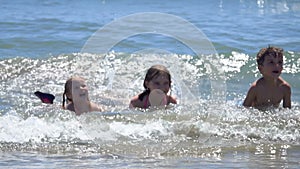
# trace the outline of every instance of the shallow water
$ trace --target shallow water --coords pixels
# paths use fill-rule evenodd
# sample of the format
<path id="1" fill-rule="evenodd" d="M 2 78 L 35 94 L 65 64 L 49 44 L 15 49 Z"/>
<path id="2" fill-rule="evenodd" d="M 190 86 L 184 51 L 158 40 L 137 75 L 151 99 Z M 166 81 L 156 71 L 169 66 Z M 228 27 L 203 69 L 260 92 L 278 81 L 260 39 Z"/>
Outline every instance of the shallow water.
<path id="1" fill-rule="evenodd" d="M 200 168 L 277 168 L 297 168 L 299 164 L 300 149 L 299 144 L 300 99 L 299 72 L 300 61 L 299 36 L 299 24 L 300 4 L 296 1 L 234 1 L 228 2 L 215 0 L 203 3 L 196 1 L 149 2 L 143 1 L 136 2 L 94 1 L 85 2 L 57 1 L 35 1 L 4 1 L 0 8 L 3 14 L 1 18 L 0 63 L 0 147 L 1 155 L 0 166 L 6 168 L 69 168 Z M 256 68 L 255 56 L 259 49 L 270 44 L 285 48 L 284 70 L 282 77 L 292 85 L 292 109 L 274 108 L 264 111 L 243 108 L 241 104 L 251 82 L 261 76 Z M 172 75 L 172 94 L 177 96 L 180 104 L 171 106 L 165 110 L 151 110 L 146 112 L 128 109 L 129 98 L 143 90 L 141 85 L 147 68 L 155 63 L 162 63 L 168 67 Z M 72 112 L 60 110 L 64 81 L 73 74 L 86 77 L 90 92 L 90 99 L 105 106 L 107 110 L 104 114 L 97 112 L 76 116 Z M 54 106 L 43 104 L 32 93 L 38 90 L 56 95 Z M 163 14 L 163 18 L 153 16 L 155 14 Z M 142 12 L 160 12 L 158 13 L 140 13 Z M 115 44 L 109 49 L 111 43 Z"/>

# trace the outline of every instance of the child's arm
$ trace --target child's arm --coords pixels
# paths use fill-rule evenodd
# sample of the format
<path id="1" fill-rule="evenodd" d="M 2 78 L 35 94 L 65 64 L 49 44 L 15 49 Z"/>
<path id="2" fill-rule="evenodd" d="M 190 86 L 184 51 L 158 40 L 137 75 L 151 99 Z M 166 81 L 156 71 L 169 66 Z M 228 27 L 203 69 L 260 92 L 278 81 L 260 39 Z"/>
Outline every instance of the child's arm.
<path id="1" fill-rule="evenodd" d="M 130 110 L 131 109 L 136 107 L 133 102 L 132 100 L 129 105 Z"/>
<path id="2" fill-rule="evenodd" d="M 254 106 L 254 102 L 256 97 L 255 86 L 252 85 L 249 90 L 245 99 L 243 103 L 243 106 L 248 107 Z"/>
<path id="3" fill-rule="evenodd" d="M 103 106 L 98 105 L 94 103 L 91 103 L 91 111 L 96 111 L 103 112 L 104 110 Z"/>
<path id="4" fill-rule="evenodd" d="M 173 104 L 177 104 L 177 99 L 175 97 L 171 96 L 169 96 L 169 102 Z"/>
<path id="5" fill-rule="evenodd" d="M 130 101 L 129 108 L 137 108 L 135 107 L 143 108 L 143 102 L 138 99 L 138 95 L 134 96 Z"/>
<path id="6" fill-rule="evenodd" d="M 288 84 L 284 86 L 284 91 L 283 106 L 285 108 L 291 108 L 291 88 L 289 84 Z"/>

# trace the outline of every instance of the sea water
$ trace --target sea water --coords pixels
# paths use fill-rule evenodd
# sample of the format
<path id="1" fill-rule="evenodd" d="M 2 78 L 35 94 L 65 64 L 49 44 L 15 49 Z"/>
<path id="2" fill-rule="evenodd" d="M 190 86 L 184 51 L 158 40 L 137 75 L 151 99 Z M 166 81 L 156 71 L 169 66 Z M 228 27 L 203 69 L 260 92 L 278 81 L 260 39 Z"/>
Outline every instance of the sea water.
<path id="1" fill-rule="evenodd" d="M 216 0 L 210 1 L 123 1 L 5 1 L 1 2 L 0 59 L 0 140 L 1 168 L 190 168 L 295 168 L 299 167 L 300 147 L 300 118 L 300 85 L 299 71 L 300 61 L 300 2 L 283 0 L 229 1 Z M 261 76 L 256 65 L 255 57 L 259 49 L 269 45 L 284 48 L 284 68 L 282 77 L 292 85 L 292 109 L 272 108 L 265 111 L 243 108 L 242 103 L 251 83 Z M 142 84 L 147 68 L 157 63 L 166 65 L 172 74 L 172 94 L 178 98 L 179 104 L 170 106 L 163 110 L 129 110 L 128 106 L 130 98 L 143 90 Z M 106 111 L 89 113 L 79 116 L 61 109 L 62 94 L 65 81 L 72 75 L 79 75 L 85 78 L 89 87 L 90 100 L 105 106 Z M 33 94 L 36 90 L 54 94 L 56 98 L 53 105 L 42 104 Z"/>

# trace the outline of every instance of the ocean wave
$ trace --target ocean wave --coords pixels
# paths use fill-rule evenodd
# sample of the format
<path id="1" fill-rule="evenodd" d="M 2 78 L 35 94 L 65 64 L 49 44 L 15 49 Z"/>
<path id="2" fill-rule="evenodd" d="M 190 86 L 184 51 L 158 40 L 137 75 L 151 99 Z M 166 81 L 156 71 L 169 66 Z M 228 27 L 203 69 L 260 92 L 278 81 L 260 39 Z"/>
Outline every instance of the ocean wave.
<path id="1" fill-rule="evenodd" d="M 77 53 L 55 56 L 44 59 L 13 58 L 13 59 L 1 59 L 1 86 L 0 90 L 1 106 L 6 108 L 1 110 L 0 123 L 1 132 L 0 137 L 1 151 L 24 150 L 29 150 L 47 152 L 113 152 L 117 154 L 133 154 L 145 156 L 159 153 L 167 155 L 193 154 L 198 156 L 213 154 L 217 156 L 227 149 L 233 150 L 239 147 L 254 147 L 263 144 L 299 145 L 300 138 L 299 127 L 299 106 L 294 106 L 291 110 L 280 109 L 271 109 L 263 112 L 253 109 L 247 109 L 239 105 L 244 95 L 239 93 L 235 95 L 233 89 L 229 87 L 223 89 L 225 93 L 232 92 L 237 98 L 231 101 L 221 97 L 213 101 L 211 92 L 213 77 L 224 75 L 210 65 L 205 56 L 199 58 L 189 55 L 147 53 L 141 54 L 111 53 L 104 55 L 98 55 L 86 53 Z M 143 90 L 141 85 L 146 69 L 151 65 L 157 63 L 166 64 L 173 74 L 172 94 L 177 95 L 181 104 L 172 106 L 166 110 L 149 111 L 129 110 L 128 105 L 130 97 Z M 107 106 L 110 109 L 102 114 L 97 112 L 76 116 L 72 112 L 61 110 L 60 105 L 65 80 L 72 75 L 79 75 L 86 78 L 90 87 L 90 95 L 91 99 Z M 247 77 L 257 73 L 254 60 L 244 53 L 234 52 L 219 56 L 221 65 L 229 85 L 231 80 L 240 76 Z M 37 90 L 51 93 L 57 96 L 54 105 L 43 105 L 32 93 Z M 298 69 L 294 62 L 288 62 L 289 70 L 287 74 L 299 74 Z M 298 60 L 298 55 L 290 52 L 287 56 L 287 60 Z M 299 105 L 298 100 L 292 104 Z"/>

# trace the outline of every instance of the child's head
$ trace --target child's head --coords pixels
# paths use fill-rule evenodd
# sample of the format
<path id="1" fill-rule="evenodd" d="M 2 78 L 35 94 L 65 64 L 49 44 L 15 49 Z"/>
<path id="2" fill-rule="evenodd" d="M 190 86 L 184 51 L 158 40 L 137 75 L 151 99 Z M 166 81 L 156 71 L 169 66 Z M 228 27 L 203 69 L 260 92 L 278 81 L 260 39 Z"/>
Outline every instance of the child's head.
<path id="1" fill-rule="evenodd" d="M 65 84 L 65 89 L 63 95 L 63 107 L 65 107 L 65 101 L 69 102 L 73 102 L 74 100 L 82 98 L 87 98 L 88 100 L 88 92 L 87 87 L 85 83 L 85 79 L 84 79 L 81 77 L 72 77 L 68 79 Z M 65 96 L 66 98 L 68 100 L 65 100 Z"/>
<path id="2" fill-rule="evenodd" d="M 259 71 L 264 75 L 266 74 L 267 75 L 276 76 L 278 77 L 280 75 L 283 68 L 283 49 L 276 47 L 269 47 L 267 48 L 262 48 L 258 53 L 256 59 L 258 66 Z"/>
<path id="3" fill-rule="evenodd" d="M 283 55 L 283 49 L 276 47 L 270 47 L 270 46 L 267 48 L 262 48 L 258 53 L 256 59 L 258 65 L 263 65 L 264 61 L 266 56 L 279 57 L 281 57 L 282 59 Z"/>
<path id="4" fill-rule="evenodd" d="M 171 77 L 170 73 L 165 66 L 161 65 L 154 65 L 150 68 L 149 68 L 146 74 L 143 85 L 145 89 L 150 91 L 154 89 L 160 89 L 164 91 L 166 93 L 168 92 L 171 86 Z"/>

